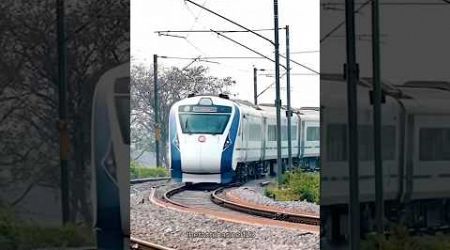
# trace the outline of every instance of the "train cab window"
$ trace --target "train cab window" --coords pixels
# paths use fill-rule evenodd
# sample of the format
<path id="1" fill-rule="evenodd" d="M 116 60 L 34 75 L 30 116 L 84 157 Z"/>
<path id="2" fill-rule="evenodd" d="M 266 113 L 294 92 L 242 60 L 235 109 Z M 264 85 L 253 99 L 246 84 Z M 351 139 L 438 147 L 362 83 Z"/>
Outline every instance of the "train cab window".
<path id="1" fill-rule="evenodd" d="M 130 94 L 129 96 L 130 90 L 130 79 L 127 77 L 123 78 L 120 78 L 116 80 L 114 88 L 115 96 L 114 100 L 116 112 L 119 124 L 120 132 L 122 136 L 123 142 L 126 144 L 130 144 Z"/>
<path id="2" fill-rule="evenodd" d="M 226 114 L 180 114 L 180 123 L 183 133 L 188 134 L 222 134 L 227 126 L 230 115 Z"/>
<path id="3" fill-rule="evenodd" d="M 315 126 L 313 127 L 307 127 L 306 134 L 307 132 L 306 139 L 308 141 L 319 141 L 320 139 L 320 127 Z"/>
<path id="4" fill-rule="evenodd" d="M 126 144 L 130 144 L 130 98 L 125 96 L 116 96 L 115 99 L 115 104 L 117 112 L 117 116 L 119 121 L 119 125 L 123 141 Z"/>
<path id="5" fill-rule="evenodd" d="M 421 128 L 419 131 L 419 161 L 450 161 L 450 128 Z"/>

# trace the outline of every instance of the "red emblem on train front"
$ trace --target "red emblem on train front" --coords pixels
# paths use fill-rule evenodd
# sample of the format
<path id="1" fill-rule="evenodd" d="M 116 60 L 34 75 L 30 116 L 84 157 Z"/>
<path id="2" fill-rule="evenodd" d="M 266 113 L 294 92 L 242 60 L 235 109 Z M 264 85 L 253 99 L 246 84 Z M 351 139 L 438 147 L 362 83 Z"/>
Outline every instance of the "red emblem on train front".
<path id="1" fill-rule="evenodd" d="M 202 143 L 206 141 L 206 137 L 204 136 L 199 136 L 198 139 L 198 141 Z"/>

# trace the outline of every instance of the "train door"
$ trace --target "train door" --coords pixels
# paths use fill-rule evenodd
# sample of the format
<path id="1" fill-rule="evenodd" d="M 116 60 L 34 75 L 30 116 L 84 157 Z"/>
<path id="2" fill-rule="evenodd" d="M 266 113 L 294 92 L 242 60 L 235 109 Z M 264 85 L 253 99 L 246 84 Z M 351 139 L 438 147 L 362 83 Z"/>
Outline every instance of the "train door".
<path id="1" fill-rule="evenodd" d="M 413 126 L 414 131 L 413 138 L 413 153 L 410 157 L 412 162 L 411 166 L 412 184 L 412 199 L 424 199 L 433 194 L 434 198 L 438 193 L 442 197 L 447 197 L 450 195 L 448 191 L 448 186 L 450 158 L 450 116 L 436 115 L 414 115 Z"/>
<path id="2" fill-rule="evenodd" d="M 242 124 L 242 145 L 241 149 L 242 147 L 241 153 L 242 151 L 243 162 L 247 162 L 248 146 L 249 135 L 248 124 L 249 126 L 248 117 L 247 119 L 245 115 L 243 115 Z"/>
<path id="3" fill-rule="evenodd" d="M 262 119 L 261 137 L 261 161 L 265 161 L 266 155 L 265 157 L 266 149 L 266 129 L 267 119 L 268 118 L 264 117 Z"/>
<path id="4" fill-rule="evenodd" d="M 305 138 L 304 134 L 305 126 L 305 121 L 303 120 L 301 120 L 301 126 L 299 128 L 299 149 L 300 153 L 299 154 L 301 159 L 305 158 L 304 157 L 304 142 Z M 303 163 L 303 161 L 300 162 Z"/>

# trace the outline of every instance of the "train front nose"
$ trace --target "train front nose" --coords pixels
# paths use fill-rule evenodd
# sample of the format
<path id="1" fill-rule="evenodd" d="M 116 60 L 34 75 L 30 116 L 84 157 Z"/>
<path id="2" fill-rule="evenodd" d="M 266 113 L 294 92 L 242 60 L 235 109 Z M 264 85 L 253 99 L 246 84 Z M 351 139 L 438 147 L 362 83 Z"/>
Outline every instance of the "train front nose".
<path id="1" fill-rule="evenodd" d="M 184 142 L 180 142 L 180 147 L 184 148 L 181 156 L 182 168 L 182 173 L 202 175 L 215 174 L 220 175 L 220 168 L 221 160 L 222 148 L 220 141 L 220 136 L 216 135 L 190 135 L 186 137 Z"/>

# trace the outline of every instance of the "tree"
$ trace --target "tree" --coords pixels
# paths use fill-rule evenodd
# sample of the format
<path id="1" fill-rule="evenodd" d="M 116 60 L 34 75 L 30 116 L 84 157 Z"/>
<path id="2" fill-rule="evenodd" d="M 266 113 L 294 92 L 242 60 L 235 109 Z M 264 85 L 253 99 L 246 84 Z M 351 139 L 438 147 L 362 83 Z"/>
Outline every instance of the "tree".
<path id="1" fill-rule="evenodd" d="M 206 93 L 214 95 L 221 93 L 227 93 L 229 88 L 236 82 L 230 77 L 220 78 L 208 75 L 208 68 L 203 66 L 197 66 L 183 70 L 175 67 L 167 68 L 158 71 L 159 116 L 161 131 L 161 148 L 163 163 L 168 164 L 165 158 L 167 152 L 166 143 L 168 136 L 168 124 L 170 108 L 172 104 L 186 97 L 191 93 Z M 131 141 L 133 153 L 138 157 L 144 152 L 154 151 L 154 128 L 155 124 L 154 115 L 154 101 L 153 66 L 148 66 L 136 63 L 132 63 L 131 70 L 131 115 L 130 119 L 131 129 Z"/>
<path id="2" fill-rule="evenodd" d="M 58 96 L 56 34 L 56 19 L 55 0 L 34 1 L 19 1 L 8 0 L 0 2 L 0 51 L 2 55 L 0 59 L 0 103 L 4 108 L 0 113 L 0 135 L 2 139 L 0 146 L 0 158 L 6 159 L 0 163 L 2 176 L 9 176 L 0 181 L 0 185 L 11 190 L 19 190 L 17 197 L 11 200 L 2 200 L 6 204 L 17 206 L 36 185 L 44 185 L 59 189 L 59 134 L 56 126 L 58 119 Z M 95 84 L 104 72 L 129 60 L 129 15 L 122 15 L 129 7 L 129 1 L 89 0 L 85 1 L 66 1 L 67 84 L 68 114 L 70 141 L 69 169 L 70 181 L 71 221 L 90 222 L 92 213 L 90 206 L 90 121 L 92 97 Z"/>

